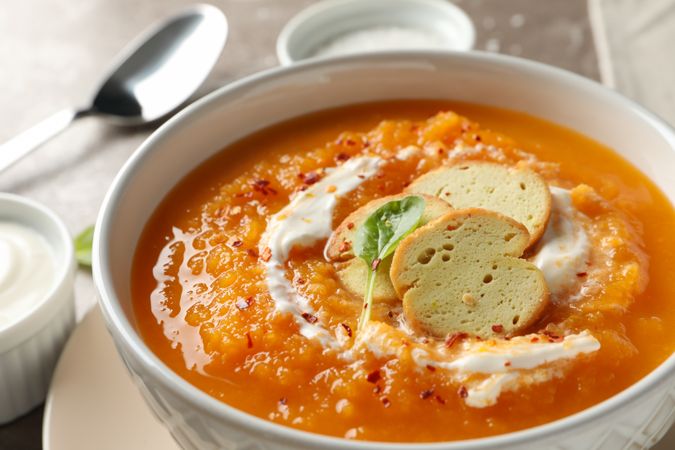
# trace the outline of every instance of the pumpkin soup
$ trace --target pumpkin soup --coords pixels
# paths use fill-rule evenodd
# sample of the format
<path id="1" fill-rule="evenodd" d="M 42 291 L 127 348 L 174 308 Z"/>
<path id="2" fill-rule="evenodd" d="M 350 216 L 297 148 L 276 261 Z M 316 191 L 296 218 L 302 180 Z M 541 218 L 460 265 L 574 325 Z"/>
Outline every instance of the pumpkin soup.
<path id="1" fill-rule="evenodd" d="M 351 106 L 312 114 L 268 128 L 229 146 L 177 184 L 150 219 L 136 248 L 131 287 L 137 324 L 148 346 L 176 373 L 215 398 L 264 419 L 303 430 L 351 439 L 399 442 L 434 442 L 483 437 L 522 429 L 553 421 L 598 403 L 634 383 L 671 355 L 675 346 L 675 287 L 668 276 L 675 261 L 675 215 L 671 204 L 647 178 L 612 151 L 572 131 L 521 113 L 472 104 L 429 101 L 395 101 Z"/>

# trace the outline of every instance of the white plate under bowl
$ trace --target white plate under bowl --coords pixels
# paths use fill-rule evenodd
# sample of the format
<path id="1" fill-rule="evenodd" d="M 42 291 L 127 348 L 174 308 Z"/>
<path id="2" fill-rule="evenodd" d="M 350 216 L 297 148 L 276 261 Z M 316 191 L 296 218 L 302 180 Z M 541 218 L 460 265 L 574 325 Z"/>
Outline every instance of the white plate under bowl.
<path id="1" fill-rule="evenodd" d="M 43 428 L 43 450 L 137 450 L 174 450 L 179 448 L 168 432 L 155 417 L 139 393 L 116 351 L 111 337 L 106 331 L 99 309 L 95 308 L 85 318 L 72 335 L 58 365 L 47 400 Z M 666 450 L 675 448 L 675 427 L 652 449 Z"/>
<path id="2" fill-rule="evenodd" d="M 179 448 L 168 431 L 154 416 L 134 384 L 116 351 L 111 336 L 107 333 L 99 308 L 93 308 L 78 326 L 69 340 L 57 366 L 46 402 L 43 426 L 43 450 L 137 450 L 174 450 Z"/>

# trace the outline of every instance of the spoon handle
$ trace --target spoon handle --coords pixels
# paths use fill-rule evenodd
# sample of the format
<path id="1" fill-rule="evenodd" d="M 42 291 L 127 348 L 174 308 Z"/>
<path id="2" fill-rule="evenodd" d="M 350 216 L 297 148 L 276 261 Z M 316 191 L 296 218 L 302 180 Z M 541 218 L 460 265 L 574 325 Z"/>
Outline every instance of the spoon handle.
<path id="1" fill-rule="evenodd" d="M 86 111 L 79 111 L 72 109 L 66 109 L 56 113 L 6 142 L 0 145 L 0 172 L 2 172 L 32 151 L 67 128 L 73 121 L 73 120 L 86 114 Z"/>

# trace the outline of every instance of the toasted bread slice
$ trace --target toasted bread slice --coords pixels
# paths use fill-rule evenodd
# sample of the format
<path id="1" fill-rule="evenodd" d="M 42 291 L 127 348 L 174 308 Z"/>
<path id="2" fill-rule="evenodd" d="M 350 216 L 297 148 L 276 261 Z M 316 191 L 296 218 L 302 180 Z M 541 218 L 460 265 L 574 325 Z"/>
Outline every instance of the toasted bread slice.
<path id="1" fill-rule="evenodd" d="M 537 173 L 525 168 L 515 168 L 487 162 L 466 162 L 448 167 L 443 167 L 432 171 L 418 178 L 407 188 L 405 192 L 434 195 L 449 203 L 454 209 L 473 208 L 480 208 L 498 212 L 512 218 L 526 226 L 530 236 L 529 247 L 539 240 L 545 230 L 551 210 L 551 194 L 545 181 Z"/>
<path id="2" fill-rule="evenodd" d="M 414 329 L 439 337 L 460 331 L 482 337 L 511 336 L 519 333 L 539 318 L 547 305 L 549 294 L 542 272 L 530 262 L 520 258 L 530 239 L 526 228 L 515 220 L 495 212 L 476 208 L 452 211 L 419 228 L 404 239 L 395 251 L 390 271 L 391 282 L 402 300 L 405 318 Z"/>
<path id="3" fill-rule="evenodd" d="M 334 231 L 326 247 L 326 255 L 328 259 L 335 262 L 338 275 L 344 287 L 355 295 L 364 296 L 367 277 L 369 269 L 364 261 L 355 255 L 353 247 L 357 231 L 370 215 L 387 202 L 394 200 L 399 200 L 414 194 L 398 194 L 373 200 L 349 215 Z M 382 261 L 378 269 L 373 296 L 374 300 L 387 302 L 400 301 L 389 279 L 389 271 L 391 260 L 391 256 Z M 442 215 L 451 210 L 448 204 L 434 197 L 425 195 L 415 194 L 425 198 L 425 208 L 421 220 L 421 224 L 425 224 L 431 220 Z"/>

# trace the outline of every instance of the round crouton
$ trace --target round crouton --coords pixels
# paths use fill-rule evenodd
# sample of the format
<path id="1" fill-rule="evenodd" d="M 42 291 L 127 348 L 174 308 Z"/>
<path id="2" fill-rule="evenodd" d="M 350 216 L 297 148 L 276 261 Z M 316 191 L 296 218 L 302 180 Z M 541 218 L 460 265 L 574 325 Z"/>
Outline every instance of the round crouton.
<path id="1" fill-rule="evenodd" d="M 519 333 L 538 319 L 548 304 L 549 293 L 542 273 L 536 266 L 520 257 L 530 241 L 529 234 L 523 225 L 510 218 L 495 212 L 476 208 L 451 211 L 421 227 L 403 239 L 394 253 L 390 273 L 394 288 L 402 299 L 405 318 L 415 330 L 438 337 L 444 337 L 450 333 L 463 332 L 482 337 L 511 336 Z"/>
<path id="2" fill-rule="evenodd" d="M 434 170 L 418 178 L 407 188 L 405 192 L 433 195 L 449 203 L 454 209 L 473 208 L 480 208 L 498 212 L 524 224 L 530 235 L 529 247 L 538 241 L 545 231 L 551 209 L 551 196 L 548 186 L 541 176 L 526 168 L 510 167 L 488 162 L 466 162 Z"/>

